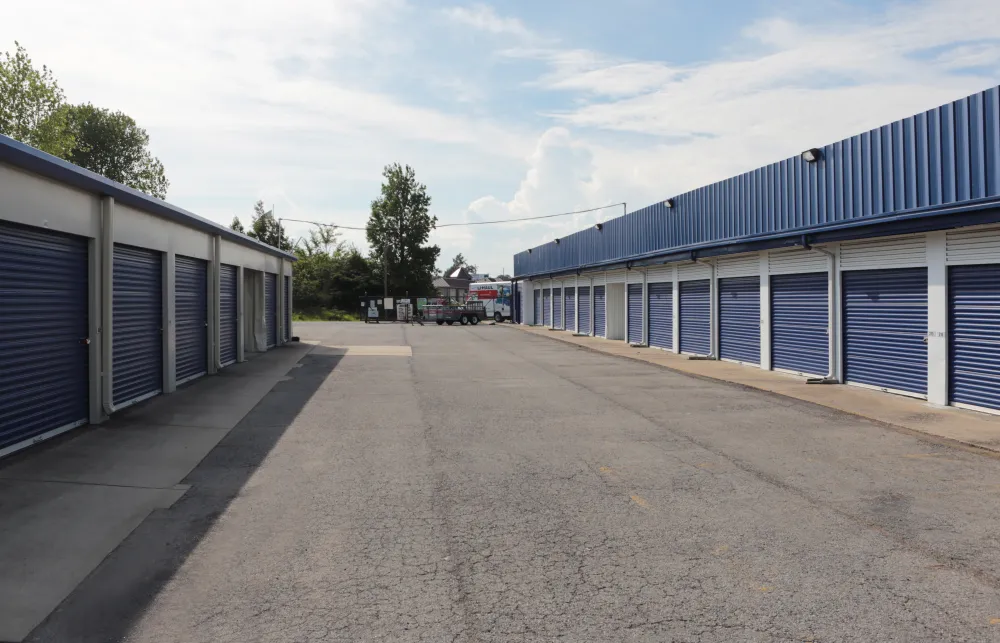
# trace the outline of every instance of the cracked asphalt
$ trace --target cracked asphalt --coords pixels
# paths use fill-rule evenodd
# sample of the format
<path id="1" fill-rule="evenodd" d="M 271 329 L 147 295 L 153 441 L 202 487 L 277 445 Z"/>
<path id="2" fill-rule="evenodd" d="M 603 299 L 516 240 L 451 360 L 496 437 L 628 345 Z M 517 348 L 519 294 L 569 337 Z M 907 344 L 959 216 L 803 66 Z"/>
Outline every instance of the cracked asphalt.
<path id="1" fill-rule="evenodd" d="M 333 345 L 410 345 L 413 356 L 336 356 L 317 348 L 190 474 L 188 494 L 171 508 L 152 515 L 32 637 L 35 641 L 231 642 L 384 641 L 656 641 L 679 642 L 1000 641 L 1000 460 L 978 452 L 920 438 L 847 415 L 786 398 L 695 378 L 585 350 L 500 326 L 456 327 L 302 323 L 294 328 L 303 338 Z"/>

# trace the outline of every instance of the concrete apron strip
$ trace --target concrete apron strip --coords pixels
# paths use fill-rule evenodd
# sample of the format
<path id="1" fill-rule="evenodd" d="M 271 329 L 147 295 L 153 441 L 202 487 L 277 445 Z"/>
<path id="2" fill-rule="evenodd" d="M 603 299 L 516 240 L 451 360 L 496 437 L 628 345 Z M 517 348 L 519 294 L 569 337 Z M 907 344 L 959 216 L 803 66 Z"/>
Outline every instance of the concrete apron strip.
<path id="1" fill-rule="evenodd" d="M 412 357 L 412 348 L 409 346 L 399 346 L 391 345 L 387 346 L 369 345 L 354 345 L 348 346 L 330 345 L 315 343 L 314 352 L 318 355 L 341 355 L 349 357 L 368 356 Z"/>
<path id="2" fill-rule="evenodd" d="M 545 327 L 513 326 L 518 330 L 599 352 L 649 363 L 680 373 L 733 383 L 839 410 L 892 427 L 994 452 L 1000 453 L 1000 418 L 988 414 L 948 407 L 941 407 L 916 399 L 849 385 L 809 385 L 801 377 L 718 360 L 690 360 L 685 356 L 659 349 L 630 347 L 625 342 L 585 336 L 574 336 L 571 332 L 551 333 Z"/>

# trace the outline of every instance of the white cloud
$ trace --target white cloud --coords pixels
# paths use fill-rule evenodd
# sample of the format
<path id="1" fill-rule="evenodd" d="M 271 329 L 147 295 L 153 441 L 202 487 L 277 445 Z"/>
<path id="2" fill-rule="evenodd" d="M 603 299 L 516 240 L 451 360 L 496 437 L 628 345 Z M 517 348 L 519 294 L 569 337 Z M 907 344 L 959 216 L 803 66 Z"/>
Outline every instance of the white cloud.
<path id="1" fill-rule="evenodd" d="M 514 36 L 525 39 L 535 39 L 536 35 L 520 20 L 516 18 L 504 17 L 497 14 L 494 8 L 485 4 L 477 4 L 470 7 L 455 6 L 443 10 L 444 15 L 450 20 L 460 25 L 493 34 Z"/>

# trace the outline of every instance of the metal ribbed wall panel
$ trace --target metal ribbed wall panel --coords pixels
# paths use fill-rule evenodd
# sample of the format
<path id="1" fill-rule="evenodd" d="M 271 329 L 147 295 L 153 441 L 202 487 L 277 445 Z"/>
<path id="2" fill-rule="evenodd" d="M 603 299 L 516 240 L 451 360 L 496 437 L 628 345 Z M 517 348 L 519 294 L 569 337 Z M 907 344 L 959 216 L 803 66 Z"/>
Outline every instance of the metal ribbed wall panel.
<path id="1" fill-rule="evenodd" d="M 238 316 L 238 267 L 224 264 L 220 264 L 220 361 L 222 366 L 227 366 L 237 361 Z"/>
<path id="2" fill-rule="evenodd" d="M 162 294 L 164 285 L 162 275 L 162 255 L 156 251 L 115 244 L 114 250 L 113 279 L 113 403 L 120 408 L 161 392 L 163 377 L 163 317 Z"/>
<path id="3" fill-rule="evenodd" d="M 606 337 L 606 286 L 594 286 L 594 335 L 600 337 Z"/>
<path id="4" fill-rule="evenodd" d="M 975 264 L 1000 263 L 1000 228 L 993 227 L 982 229 L 956 230 L 948 232 L 946 236 L 946 255 L 948 264 Z"/>
<path id="5" fill-rule="evenodd" d="M 674 267 L 666 265 L 650 267 L 647 271 L 647 282 L 651 283 L 656 282 L 663 282 L 668 281 L 672 282 Z"/>
<path id="6" fill-rule="evenodd" d="M 627 276 L 625 271 L 619 271 L 617 272 L 610 272 L 606 273 L 605 278 L 605 284 L 626 283 L 626 276 Z"/>
<path id="7" fill-rule="evenodd" d="M 677 265 L 677 276 L 679 281 L 698 280 L 707 279 L 711 278 L 712 272 L 711 266 L 707 264 L 690 262 Z"/>
<path id="8" fill-rule="evenodd" d="M 207 309 L 207 261 L 177 255 L 175 259 L 175 327 L 176 349 L 175 374 L 177 383 L 181 383 L 205 374 L 207 370 L 207 336 L 208 332 Z"/>
<path id="9" fill-rule="evenodd" d="M 89 336 L 88 313 L 88 243 L 86 239 L 29 228 L 0 225 L 0 453 L 10 452 L 52 433 L 84 424 L 88 417 L 88 347 L 85 340 Z"/>
<path id="10" fill-rule="evenodd" d="M 742 240 L 819 231 L 841 223 L 918 210 L 928 211 L 964 201 L 1000 196 L 1000 88 L 993 88 L 823 147 L 820 161 L 808 164 L 799 155 L 674 197 L 672 209 L 660 202 L 605 222 L 601 231 L 591 227 L 562 238 L 559 244 L 548 243 L 514 255 L 514 273 L 520 276 L 586 268 L 597 263 L 631 259 L 657 253 L 726 244 Z"/>
<path id="11" fill-rule="evenodd" d="M 760 274 L 760 256 L 755 253 L 751 255 L 745 255 L 729 258 L 721 258 L 717 260 L 717 272 L 719 278 L 743 277 Z"/>
<path id="12" fill-rule="evenodd" d="M 679 286 L 680 348 L 681 352 L 700 355 L 708 355 L 711 350 L 710 310 L 711 306 L 710 279 L 697 280 L 681 282 Z"/>
<path id="13" fill-rule="evenodd" d="M 548 327 L 551 326 L 551 289 L 547 288 L 542 290 L 542 315 L 543 325 Z"/>
<path id="14" fill-rule="evenodd" d="M 927 270 L 922 268 L 843 272 L 844 362 L 846 381 L 926 396 L 927 382 L 927 345 L 924 341 L 927 333 Z"/>
<path id="15" fill-rule="evenodd" d="M 648 284 L 648 346 L 673 350 L 673 282 L 656 282 Z"/>
<path id="16" fill-rule="evenodd" d="M 871 239 L 842 243 L 840 253 L 842 270 L 861 270 L 871 268 L 896 268 L 921 267 L 926 265 L 926 240 L 924 235 L 909 235 L 909 236 L 884 239 Z"/>
<path id="17" fill-rule="evenodd" d="M 533 292 L 533 304 L 534 308 L 533 325 L 540 325 L 542 322 L 542 309 L 543 305 L 542 300 L 542 293 L 541 289 L 535 289 Z"/>
<path id="18" fill-rule="evenodd" d="M 553 288 L 552 292 L 553 310 L 553 328 L 563 328 L 562 311 L 562 288 Z"/>
<path id="19" fill-rule="evenodd" d="M 632 283 L 627 285 L 628 309 L 627 332 L 627 341 L 630 343 L 641 344 L 643 339 L 643 286 L 641 283 L 637 284 Z"/>
<path id="20" fill-rule="evenodd" d="M 284 276 L 284 300 L 283 317 L 284 321 L 283 338 L 287 342 L 291 336 L 291 312 L 292 308 L 291 289 L 291 280 L 289 276 Z"/>
<path id="21" fill-rule="evenodd" d="M 720 358 L 755 364 L 760 364 L 760 276 L 751 277 L 732 277 L 719 280 L 719 352 Z"/>
<path id="22" fill-rule="evenodd" d="M 808 273 L 829 270 L 829 257 L 821 252 L 802 250 L 786 250 L 784 251 L 770 251 L 768 258 L 768 270 L 771 275 Z"/>
<path id="23" fill-rule="evenodd" d="M 822 377 L 828 374 L 829 366 L 829 320 L 828 275 L 827 271 L 801 274 L 774 275 L 770 279 L 771 311 L 771 359 L 773 368 Z"/>
<path id="24" fill-rule="evenodd" d="M 950 402 L 1000 410 L 1000 264 L 955 266 L 949 269 L 949 362 Z"/>
<path id="25" fill-rule="evenodd" d="M 578 295 L 579 307 L 579 327 L 578 332 L 587 334 L 591 334 L 591 290 L 590 286 L 580 286 Z"/>
<path id="26" fill-rule="evenodd" d="M 267 349 L 273 347 L 277 344 L 277 275 L 272 273 L 265 273 L 265 295 L 264 299 L 265 309 L 265 320 L 266 342 Z"/>
<path id="27" fill-rule="evenodd" d="M 576 287 L 565 287 L 564 292 L 565 328 L 572 331 L 576 331 Z"/>

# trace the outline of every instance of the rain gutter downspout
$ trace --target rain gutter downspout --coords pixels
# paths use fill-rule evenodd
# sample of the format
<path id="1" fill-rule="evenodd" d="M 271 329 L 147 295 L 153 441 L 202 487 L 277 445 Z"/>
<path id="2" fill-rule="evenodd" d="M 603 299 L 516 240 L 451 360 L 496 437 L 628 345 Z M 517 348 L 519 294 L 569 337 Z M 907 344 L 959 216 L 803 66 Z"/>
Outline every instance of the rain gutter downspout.
<path id="1" fill-rule="evenodd" d="M 807 384 L 836 384 L 840 383 L 834 372 L 833 363 L 833 356 L 837 346 L 835 339 L 839 336 L 838 332 L 836 310 L 837 295 L 836 288 L 837 281 L 836 276 L 836 255 L 825 249 L 811 246 L 805 234 L 802 238 L 802 246 L 805 250 L 809 250 L 826 255 L 829 259 L 830 266 L 828 274 L 832 275 L 831 284 L 828 300 L 828 311 L 829 327 L 828 336 L 828 349 L 831 353 L 828 357 L 828 374 L 822 378 L 807 378 Z"/>
<path id="2" fill-rule="evenodd" d="M 113 285 L 114 237 L 113 226 L 115 199 L 109 195 L 101 198 L 101 228 L 100 235 L 101 259 L 101 292 L 102 364 L 103 375 L 102 382 L 102 404 L 105 414 L 110 416 L 116 409 L 113 400 Z"/>
<path id="3" fill-rule="evenodd" d="M 692 262 L 703 264 L 709 266 L 711 271 L 710 280 L 710 353 L 704 356 L 696 355 L 689 355 L 688 360 L 718 360 L 717 352 L 718 336 L 718 301 L 717 292 L 716 265 L 714 259 L 701 259 L 697 258 L 696 250 L 691 250 Z"/>

